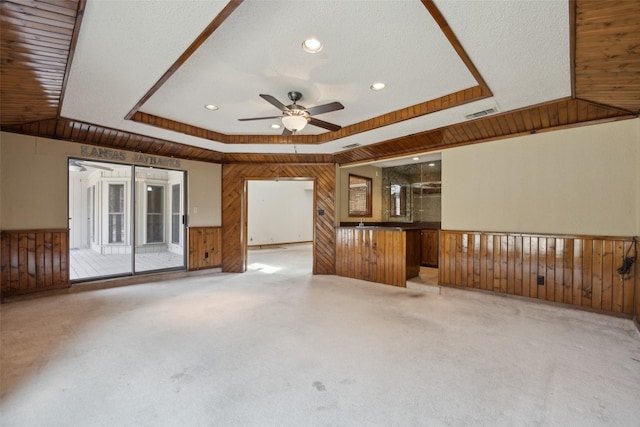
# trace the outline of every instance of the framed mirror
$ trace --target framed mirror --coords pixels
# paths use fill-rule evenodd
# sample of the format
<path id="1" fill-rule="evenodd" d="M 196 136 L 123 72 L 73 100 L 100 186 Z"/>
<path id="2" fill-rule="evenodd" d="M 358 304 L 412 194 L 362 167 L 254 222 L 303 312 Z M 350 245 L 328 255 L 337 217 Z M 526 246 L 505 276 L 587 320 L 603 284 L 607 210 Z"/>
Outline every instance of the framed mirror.
<path id="1" fill-rule="evenodd" d="M 372 178 L 349 174 L 349 179 L 348 183 L 349 187 L 348 195 L 349 199 L 348 206 L 348 215 L 356 217 L 372 217 Z"/>

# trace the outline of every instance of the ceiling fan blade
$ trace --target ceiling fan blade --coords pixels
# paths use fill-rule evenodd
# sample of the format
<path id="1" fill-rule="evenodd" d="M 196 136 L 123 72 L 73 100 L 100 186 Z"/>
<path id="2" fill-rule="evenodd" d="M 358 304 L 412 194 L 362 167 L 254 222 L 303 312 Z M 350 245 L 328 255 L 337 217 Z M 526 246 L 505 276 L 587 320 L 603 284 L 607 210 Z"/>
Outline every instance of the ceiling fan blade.
<path id="1" fill-rule="evenodd" d="M 261 117 L 251 118 L 247 118 L 237 119 L 240 121 L 246 121 L 259 120 L 274 119 L 283 117 L 281 116 L 270 116 L 268 117 Z"/>
<path id="2" fill-rule="evenodd" d="M 259 96 L 261 97 L 274 106 L 282 111 L 288 111 L 289 109 L 288 107 L 279 101 L 274 97 L 270 95 L 266 94 L 260 94 Z"/>
<path id="3" fill-rule="evenodd" d="M 282 136 L 289 136 L 293 134 L 294 133 L 290 130 L 286 128 L 284 128 L 282 134 Z"/>
<path id="4" fill-rule="evenodd" d="M 344 109 L 344 106 L 339 102 L 334 102 L 325 104 L 309 108 L 307 111 L 311 116 L 321 114 L 338 110 Z"/>
<path id="5" fill-rule="evenodd" d="M 113 169 L 108 167 L 98 165 L 91 163 L 81 162 L 77 162 L 78 165 L 82 167 L 86 167 L 104 170 L 109 171 L 113 171 Z"/>
<path id="6" fill-rule="evenodd" d="M 331 123 L 324 121 L 311 117 L 309 120 L 309 124 L 323 128 L 332 131 L 336 131 L 342 128 L 341 127 L 341 126 Z"/>

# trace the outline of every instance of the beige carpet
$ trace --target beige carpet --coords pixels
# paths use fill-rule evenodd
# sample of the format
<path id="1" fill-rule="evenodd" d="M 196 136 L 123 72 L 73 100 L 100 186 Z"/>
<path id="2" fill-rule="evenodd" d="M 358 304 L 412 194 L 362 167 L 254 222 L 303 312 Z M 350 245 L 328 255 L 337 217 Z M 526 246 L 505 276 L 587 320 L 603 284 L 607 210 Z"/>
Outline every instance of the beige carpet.
<path id="1" fill-rule="evenodd" d="M 15 302 L 1 306 L 1 426 L 608 426 L 639 426 L 640 414 L 640 334 L 628 320 L 449 288 L 437 295 L 331 276 L 310 276 L 310 246 L 302 245 L 281 250 L 250 251 L 250 271 L 244 274 L 217 274 Z"/>

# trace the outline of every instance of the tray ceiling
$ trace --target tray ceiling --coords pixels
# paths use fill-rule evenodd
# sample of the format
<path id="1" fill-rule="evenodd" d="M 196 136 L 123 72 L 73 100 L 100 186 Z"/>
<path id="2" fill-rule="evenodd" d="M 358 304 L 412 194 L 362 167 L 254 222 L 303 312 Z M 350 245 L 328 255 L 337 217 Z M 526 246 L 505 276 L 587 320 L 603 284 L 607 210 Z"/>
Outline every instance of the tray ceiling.
<path id="1" fill-rule="evenodd" d="M 9 0 L 2 3 L 1 49 L 2 61 L 0 125 L 3 130 L 215 162 L 254 159 L 262 161 L 321 161 L 356 162 L 397 156 L 565 126 L 634 117 L 640 111 L 640 59 L 635 53 L 640 32 L 640 0 L 599 3 L 580 0 L 521 1 L 423 0 L 354 1 L 207 0 L 191 1 L 139 1 Z M 300 103 L 307 107 L 339 100 L 346 108 L 316 117 L 343 126 L 336 132 L 308 126 L 300 134 L 286 138 L 269 126 L 279 121 L 238 122 L 237 118 L 279 115 L 278 110 L 257 95 L 270 93 L 285 104 L 290 89 L 304 93 Z M 301 42 L 312 35 L 325 43 L 320 54 L 304 53 Z M 497 110 L 491 115 L 468 120 L 465 116 L 487 109 Z M 375 93 L 368 88 L 375 81 L 385 81 L 387 89 Z M 209 102 L 220 108 L 212 112 L 203 108 Z"/>

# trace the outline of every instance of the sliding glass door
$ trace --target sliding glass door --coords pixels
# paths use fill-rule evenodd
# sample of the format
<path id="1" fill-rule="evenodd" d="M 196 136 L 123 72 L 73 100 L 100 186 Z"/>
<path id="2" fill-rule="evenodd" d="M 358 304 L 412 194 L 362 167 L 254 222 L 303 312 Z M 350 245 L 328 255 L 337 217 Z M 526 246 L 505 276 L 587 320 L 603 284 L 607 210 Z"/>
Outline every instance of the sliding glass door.
<path id="1" fill-rule="evenodd" d="M 184 269 L 186 264 L 184 209 L 185 205 L 185 172 L 178 171 L 75 159 L 69 159 L 70 278 L 73 282 L 171 269 Z"/>
<path id="2" fill-rule="evenodd" d="M 142 167 L 135 166 L 136 180 L 135 184 L 136 192 L 136 233 L 135 272 L 143 272 L 176 268 L 185 266 L 184 227 L 184 172 Z"/>

